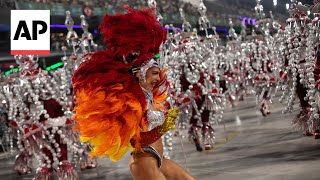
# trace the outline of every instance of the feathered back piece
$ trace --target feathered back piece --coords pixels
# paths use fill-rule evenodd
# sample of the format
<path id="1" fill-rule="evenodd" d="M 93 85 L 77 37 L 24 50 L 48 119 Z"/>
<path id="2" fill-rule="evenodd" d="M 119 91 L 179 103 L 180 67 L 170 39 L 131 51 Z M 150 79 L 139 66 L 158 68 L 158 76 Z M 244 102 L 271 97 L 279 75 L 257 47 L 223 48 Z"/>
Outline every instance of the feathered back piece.
<path id="1" fill-rule="evenodd" d="M 149 57 L 159 52 L 159 48 L 161 43 L 165 40 L 166 35 L 166 31 L 164 31 L 155 16 L 155 9 L 144 9 L 137 11 L 131 9 L 127 6 L 124 6 L 128 12 L 127 14 L 118 14 L 113 16 L 107 15 L 105 16 L 102 24 L 100 24 L 101 33 L 103 34 L 104 38 L 104 43 L 108 45 L 108 49 L 112 52 L 114 57 L 121 61 L 123 57 L 127 58 L 131 53 L 138 53 L 141 55 L 148 55 Z M 136 60 L 133 64 L 138 65 L 142 63 L 141 60 Z"/>
<path id="2" fill-rule="evenodd" d="M 119 14 L 112 16 L 106 15 L 103 22 L 100 26 L 103 35 L 108 48 L 104 51 L 99 51 L 93 54 L 90 59 L 81 64 L 73 76 L 74 95 L 76 102 L 74 119 L 77 125 L 73 128 L 79 131 L 81 140 L 86 142 L 90 142 L 94 147 L 91 153 L 94 156 L 109 156 L 111 160 L 116 161 L 120 159 L 127 151 L 131 147 L 130 140 L 132 139 L 137 143 L 134 145 L 136 149 L 140 149 L 140 131 L 147 129 L 147 122 L 144 115 L 146 108 L 146 101 L 145 96 L 135 76 L 130 74 L 130 69 L 134 66 L 138 66 L 155 54 L 159 52 L 159 47 L 165 39 L 165 32 L 157 21 L 154 15 L 154 10 L 147 9 L 138 11 L 133 10 L 127 7 L 128 14 Z M 139 56 L 135 60 L 125 64 L 122 56 L 126 57 L 135 52 L 139 52 Z"/>

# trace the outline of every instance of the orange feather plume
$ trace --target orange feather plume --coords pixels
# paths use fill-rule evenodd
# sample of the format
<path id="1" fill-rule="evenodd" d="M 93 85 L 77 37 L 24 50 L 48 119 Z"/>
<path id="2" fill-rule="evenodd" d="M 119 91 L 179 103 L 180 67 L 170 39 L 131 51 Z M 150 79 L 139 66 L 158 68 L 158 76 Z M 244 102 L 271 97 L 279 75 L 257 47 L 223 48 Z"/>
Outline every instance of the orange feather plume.
<path id="1" fill-rule="evenodd" d="M 125 90 L 122 84 L 118 83 L 108 87 L 109 88 L 104 88 L 100 87 L 95 89 L 82 89 L 77 92 L 77 105 L 74 110 L 75 114 L 74 119 L 78 125 L 74 127 L 75 130 L 79 130 L 81 133 L 81 140 L 85 142 L 90 142 L 94 147 L 93 151 L 91 152 L 92 156 L 109 156 L 111 160 L 116 161 L 120 159 L 127 151 L 131 147 L 130 140 L 131 138 L 135 138 L 139 141 L 139 136 L 141 129 L 140 124 L 144 122 L 143 117 L 143 108 L 139 102 L 133 94 Z"/>

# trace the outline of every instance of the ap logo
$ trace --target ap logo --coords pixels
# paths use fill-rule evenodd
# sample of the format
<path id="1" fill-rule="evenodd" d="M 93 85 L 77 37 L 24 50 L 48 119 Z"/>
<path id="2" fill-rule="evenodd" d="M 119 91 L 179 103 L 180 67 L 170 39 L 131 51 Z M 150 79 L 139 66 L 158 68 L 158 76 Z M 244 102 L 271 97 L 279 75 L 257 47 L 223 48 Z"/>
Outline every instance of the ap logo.
<path id="1" fill-rule="evenodd" d="M 50 10 L 11 10 L 11 55 L 50 55 Z"/>

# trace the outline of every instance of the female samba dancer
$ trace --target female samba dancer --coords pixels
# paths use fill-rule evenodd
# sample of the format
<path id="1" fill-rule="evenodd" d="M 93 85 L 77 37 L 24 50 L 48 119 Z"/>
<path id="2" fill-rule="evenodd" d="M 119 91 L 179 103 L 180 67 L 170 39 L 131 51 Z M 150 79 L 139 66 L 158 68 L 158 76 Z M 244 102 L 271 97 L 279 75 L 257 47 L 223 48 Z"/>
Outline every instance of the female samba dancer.
<path id="1" fill-rule="evenodd" d="M 80 132 L 81 141 L 89 142 L 93 145 L 92 156 L 109 156 L 112 161 L 118 161 L 130 148 L 134 148 L 129 164 L 131 173 L 135 180 L 146 179 L 181 179 L 185 180 L 194 178 L 178 165 L 167 159 L 163 158 L 163 145 L 160 137 L 166 132 L 174 127 L 174 122 L 178 112 L 175 108 L 169 109 L 162 105 L 166 97 L 167 84 L 163 69 L 161 70 L 156 56 L 159 52 L 160 45 L 165 41 L 166 33 L 159 24 L 154 14 L 154 9 L 144 9 L 137 11 L 127 7 L 127 14 L 106 15 L 103 22 L 100 26 L 101 32 L 104 36 L 104 42 L 109 46 L 106 50 L 96 52 L 78 68 L 73 77 L 74 95 L 76 102 L 74 119 L 78 124 L 73 128 Z"/>

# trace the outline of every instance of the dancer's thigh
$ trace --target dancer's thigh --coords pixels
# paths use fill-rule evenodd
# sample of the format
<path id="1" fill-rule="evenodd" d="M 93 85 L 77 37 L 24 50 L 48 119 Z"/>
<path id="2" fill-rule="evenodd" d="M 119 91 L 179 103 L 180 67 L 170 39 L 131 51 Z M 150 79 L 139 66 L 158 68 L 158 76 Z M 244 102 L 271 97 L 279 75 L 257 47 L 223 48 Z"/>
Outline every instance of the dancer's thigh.
<path id="1" fill-rule="evenodd" d="M 168 180 L 195 180 L 195 178 L 179 165 L 172 161 L 168 159 L 163 159 L 162 165 L 160 169 L 161 171 L 167 179 Z"/>
<path id="2" fill-rule="evenodd" d="M 158 163 L 156 158 L 151 154 L 147 153 L 142 153 L 138 155 L 132 155 L 135 157 L 131 157 L 129 163 L 130 170 L 133 178 L 135 180 L 148 180 L 146 179 L 155 180 L 166 180 L 165 176 L 162 173 L 158 167 Z"/>

